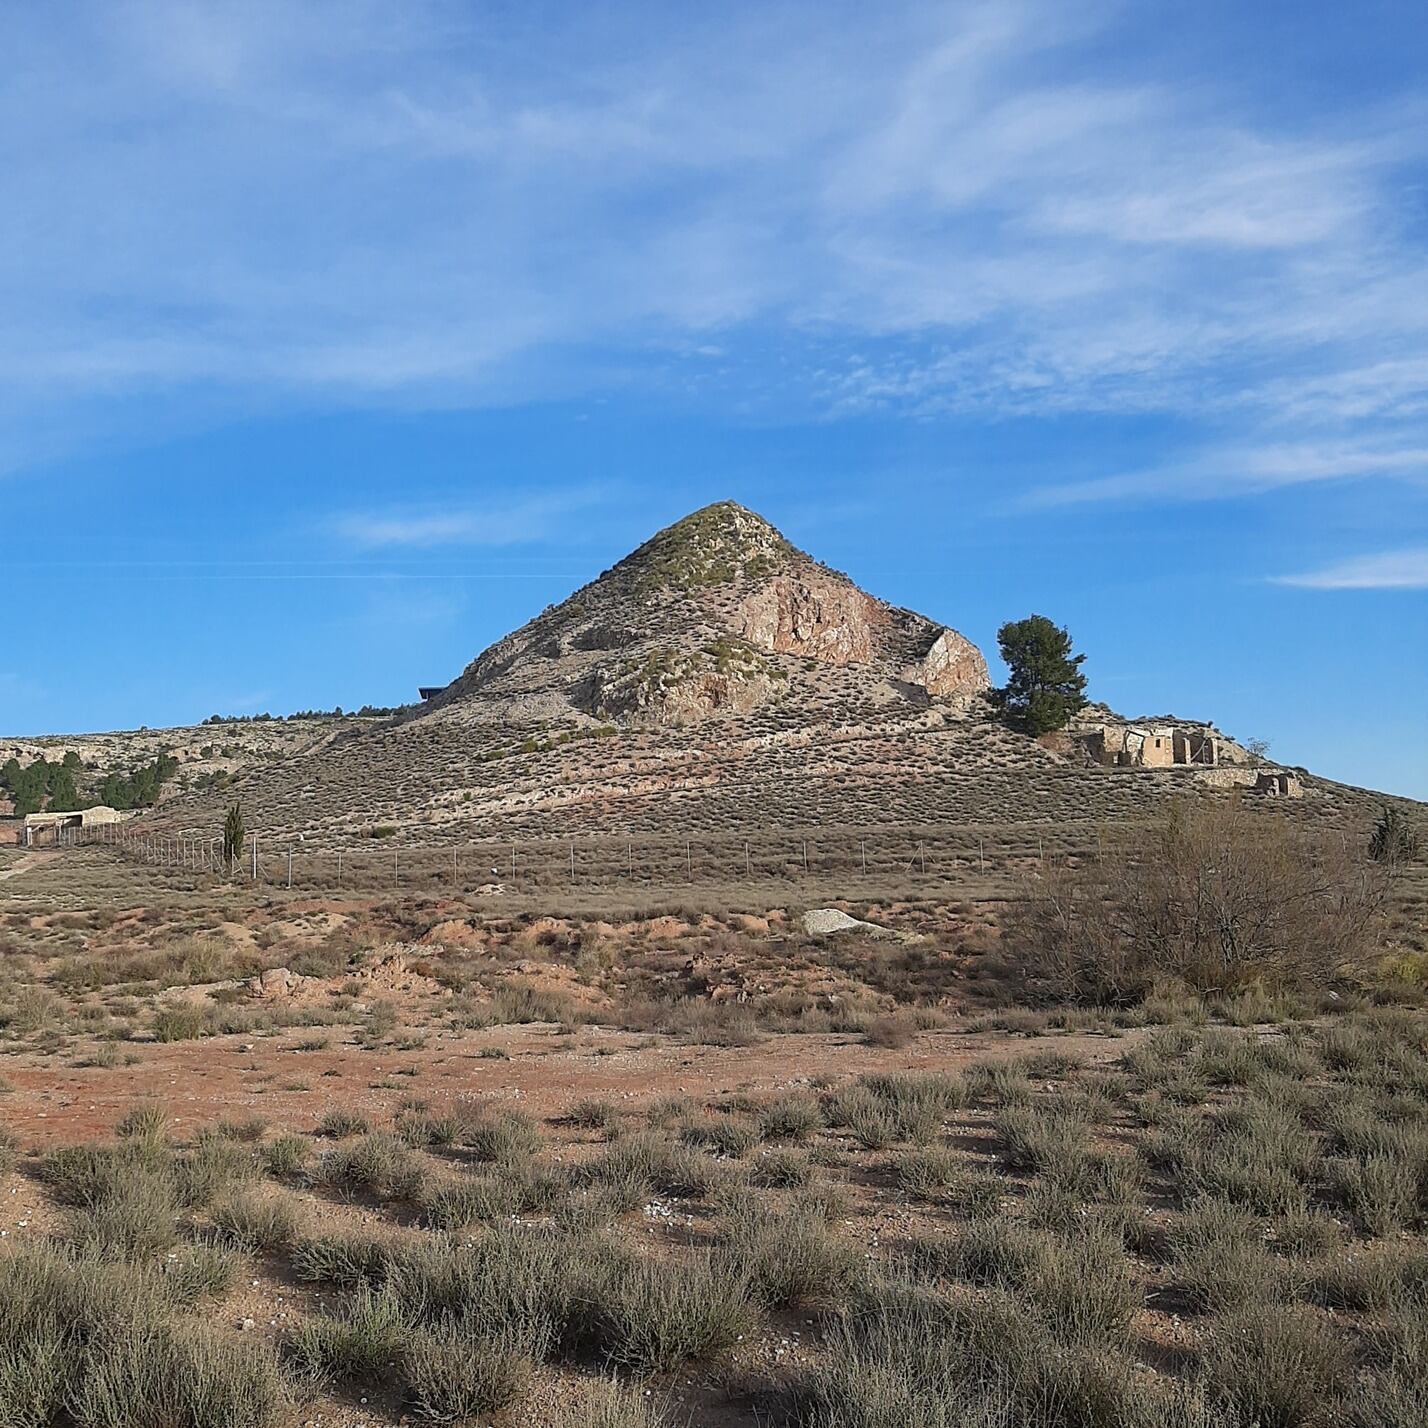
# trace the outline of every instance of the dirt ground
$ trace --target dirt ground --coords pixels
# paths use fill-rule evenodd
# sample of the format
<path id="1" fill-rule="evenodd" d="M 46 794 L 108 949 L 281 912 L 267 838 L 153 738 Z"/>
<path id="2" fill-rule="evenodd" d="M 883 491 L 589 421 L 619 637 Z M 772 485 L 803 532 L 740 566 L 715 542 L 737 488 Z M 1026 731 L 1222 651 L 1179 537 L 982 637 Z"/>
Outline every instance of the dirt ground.
<path id="1" fill-rule="evenodd" d="M 839 1081 L 871 1072 L 952 1070 L 989 1057 L 1025 1054 L 1047 1043 L 993 1032 L 971 1034 L 940 1030 L 920 1034 L 912 1046 L 894 1049 L 871 1046 L 858 1034 L 773 1034 L 750 1046 L 724 1047 L 677 1044 L 665 1039 L 589 1026 L 568 1033 L 553 1025 L 497 1027 L 477 1032 L 433 1034 L 421 1050 L 369 1049 L 346 1040 L 343 1027 L 330 1028 L 333 1045 L 321 1050 L 300 1050 L 305 1035 L 293 1030 L 266 1037 L 229 1036 L 144 1046 L 135 1065 L 110 1068 L 65 1066 L 20 1054 L 7 1058 L 3 1072 L 12 1092 L 0 1105 L 5 1124 L 27 1145 L 46 1147 L 104 1136 L 136 1103 L 156 1102 L 172 1117 L 177 1132 L 227 1116 L 258 1114 L 276 1126 L 306 1133 L 332 1108 L 355 1111 L 377 1121 L 397 1114 L 403 1102 L 416 1096 L 438 1114 L 473 1102 L 509 1102 L 542 1119 L 557 1117 L 578 1099 L 600 1096 L 635 1112 L 662 1096 L 681 1093 L 708 1103 L 733 1095 L 766 1096 L 823 1079 Z M 1073 1034 L 1055 1037 L 1056 1049 L 1090 1065 L 1115 1060 L 1143 1033 L 1133 1029 L 1118 1037 Z"/>

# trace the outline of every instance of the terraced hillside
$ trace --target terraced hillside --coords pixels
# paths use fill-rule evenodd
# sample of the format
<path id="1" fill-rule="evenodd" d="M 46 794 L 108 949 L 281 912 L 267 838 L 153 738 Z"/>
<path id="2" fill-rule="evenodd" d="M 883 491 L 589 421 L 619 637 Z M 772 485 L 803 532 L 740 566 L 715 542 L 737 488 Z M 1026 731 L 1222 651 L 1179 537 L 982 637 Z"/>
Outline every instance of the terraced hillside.
<path id="1" fill-rule="evenodd" d="M 990 717 L 986 659 L 958 632 L 877 599 L 790 545 L 771 525 L 735 504 L 705 508 L 659 534 L 603 575 L 490 648 L 426 704 L 376 726 L 265 767 L 247 767 L 224 790 L 192 793 L 161 806 L 151 820 L 168 827 L 218 826 L 224 802 L 241 799 L 249 828 L 331 847 L 368 833 L 424 844 L 491 837 L 586 833 L 714 833 L 742 829 L 1048 821 L 1093 824 L 1138 816 L 1178 791 L 1203 785 L 1204 770 L 1100 768 L 1010 731 Z M 1368 819 L 1375 802 L 1356 792 L 1309 778 L 1295 813 L 1338 823 Z"/>

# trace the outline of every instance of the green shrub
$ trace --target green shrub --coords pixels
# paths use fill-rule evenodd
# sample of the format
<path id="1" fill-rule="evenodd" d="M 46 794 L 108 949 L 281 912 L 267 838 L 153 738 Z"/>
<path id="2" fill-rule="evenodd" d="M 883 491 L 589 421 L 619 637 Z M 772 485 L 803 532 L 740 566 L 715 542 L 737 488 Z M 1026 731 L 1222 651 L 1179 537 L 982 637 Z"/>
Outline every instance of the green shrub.
<path id="1" fill-rule="evenodd" d="M 600 1282 L 611 1251 L 601 1242 L 543 1229 L 506 1225 L 492 1227 L 476 1242 L 459 1242 L 436 1236 L 391 1256 L 385 1273 L 388 1291 L 414 1321 L 429 1325 L 458 1322 L 472 1337 L 517 1346 L 528 1356 L 538 1360 L 570 1327 L 573 1306 L 583 1284 Z"/>
<path id="2" fill-rule="evenodd" d="M 1234 1310 L 1278 1294 L 1284 1271 L 1266 1249 L 1258 1222 L 1242 1208 L 1228 1201 L 1207 1197 L 1190 1204 L 1170 1230 L 1171 1267 L 1176 1284 L 1197 1309 Z"/>
<path id="3" fill-rule="evenodd" d="M 1241 1422 L 1256 1424 L 1263 1428 L 1298 1428 L 1331 1420 L 1331 1408 L 1350 1372 L 1348 1346 L 1311 1312 L 1297 1307 L 1252 1305 L 1225 1317 L 1214 1326 L 1204 1353 L 1204 1375 L 1213 1395 L 1225 1403 Z"/>
<path id="4" fill-rule="evenodd" d="M 274 1360 L 257 1344 L 244 1343 L 200 1325 L 143 1324 L 130 1319 L 105 1331 L 91 1343 L 81 1379 L 68 1404 L 75 1421 L 93 1428 L 134 1428 L 148 1424 L 221 1425 L 225 1428 L 265 1428 L 276 1423 L 287 1402 Z"/>
<path id="5" fill-rule="evenodd" d="M 207 1011 L 191 1006 L 175 1006 L 162 1009 L 156 1013 L 153 1023 L 154 1037 L 160 1042 L 168 1043 L 198 1038 L 211 1032 L 211 1018 Z"/>
<path id="6" fill-rule="evenodd" d="M 551 1211 L 566 1194 L 566 1182 L 561 1175 L 533 1164 L 508 1167 L 500 1174 L 445 1181 L 423 1186 L 418 1197 L 425 1224 L 438 1229 L 457 1230 L 479 1222 L 487 1223 L 515 1215 Z"/>
<path id="7" fill-rule="evenodd" d="M 756 1301 L 772 1309 L 842 1302 L 865 1278 L 866 1262 L 863 1253 L 854 1245 L 830 1232 L 823 1222 L 795 1209 L 785 1213 L 769 1212 L 749 1203 L 731 1216 L 727 1235 L 721 1247 L 721 1258 L 728 1264 L 731 1280 L 747 1282 Z"/>
<path id="8" fill-rule="evenodd" d="M 453 1325 L 419 1330 L 411 1335 L 404 1349 L 402 1369 L 408 1396 L 419 1419 L 439 1423 L 463 1423 L 479 1415 L 495 1414 L 513 1402 L 523 1391 L 531 1376 L 532 1364 L 520 1351 L 499 1341 L 473 1339 Z"/>
<path id="9" fill-rule="evenodd" d="M 234 1186 L 246 1184 L 255 1179 L 258 1173 L 257 1161 L 253 1152 L 227 1141 L 211 1138 L 200 1142 L 194 1150 L 176 1158 L 171 1168 L 178 1197 L 183 1205 L 190 1208 L 204 1205 Z"/>
<path id="10" fill-rule="evenodd" d="M 508 1112 L 500 1115 L 481 1119 L 463 1126 L 459 1134 L 460 1143 L 470 1151 L 476 1160 L 487 1162 L 508 1162 L 532 1155 L 540 1146 L 540 1133 L 529 1117 L 519 1112 Z"/>
<path id="11" fill-rule="evenodd" d="M 823 1126 L 823 1115 L 818 1102 L 811 1097 L 802 1095 L 791 1095 L 782 1097 L 766 1106 L 760 1114 L 758 1125 L 760 1137 L 765 1140 L 780 1140 L 803 1141 Z"/>
<path id="12" fill-rule="evenodd" d="M 666 1418 L 648 1397 L 615 1381 L 611 1380 L 585 1385 L 580 1399 L 562 1406 L 562 1428 L 665 1428 Z"/>
<path id="13" fill-rule="evenodd" d="M 163 1140 L 169 1119 L 161 1106 L 151 1103 L 137 1107 L 120 1120 L 115 1127 L 115 1134 L 121 1138 L 158 1142 Z"/>
<path id="14" fill-rule="evenodd" d="M 325 1113 L 319 1122 L 317 1128 L 318 1134 L 336 1139 L 342 1139 L 353 1136 L 367 1134 L 370 1129 L 370 1124 L 366 1117 L 358 1113 L 341 1109 L 332 1109 Z"/>
<path id="15" fill-rule="evenodd" d="M 1362 1159 L 1335 1159 L 1326 1163 L 1326 1179 L 1330 1192 L 1349 1212 L 1365 1232 L 1380 1236 L 1387 1235 L 1415 1222 L 1418 1216 L 1421 1189 L 1420 1170 L 1412 1163 L 1390 1154 L 1374 1153 Z"/>
<path id="16" fill-rule="evenodd" d="M 383 1283 L 394 1254 L 393 1246 L 384 1238 L 356 1235 L 328 1235 L 298 1240 L 292 1247 L 290 1262 L 294 1275 L 301 1280 L 328 1282 L 347 1288 L 356 1288 L 364 1284 L 377 1288 Z"/>
<path id="17" fill-rule="evenodd" d="M 576 1102 L 568 1111 L 566 1119 L 570 1124 L 583 1129 L 610 1132 L 618 1126 L 620 1115 L 618 1108 L 609 1100 L 589 1098 Z"/>
<path id="18" fill-rule="evenodd" d="M 235 1256 L 220 1246 L 200 1242 L 164 1262 L 161 1272 L 165 1295 L 172 1304 L 179 1307 L 187 1306 L 204 1297 L 222 1294 L 231 1288 L 239 1272 L 239 1262 Z"/>
<path id="19" fill-rule="evenodd" d="M 367 1193 L 379 1199 L 413 1199 L 421 1192 L 422 1172 L 401 1140 L 391 1132 L 374 1132 L 365 1135 L 352 1144 L 330 1150 L 323 1155 L 314 1171 L 315 1182 L 347 1194 Z"/>
<path id="20" fill-rule="evenodd" d="M 282 1192 L 272 1193 L 239 1192 L 215 1206 L 212 1215 L 215 1227 L 224 1240 L 240 1250 L 269 1252 L 291 1244 L 297 1232 L 298 1218 L 296 1206 Z"/>
<path id="21" fill-rule="evenodd" d="M 806 1155 L 787 1149 L 776 1149 L 760 1155 L 749 1168 L 748 1177 L 750 1183 L 762 1188 L 777 1189 L 792 1189 L 807 1185 L 812 1177 L 812 1167 Z"/>
<path id="22" fill-rule="evenodd" d="M 310 1157 L 311 1147 L 304 1137 L 296 1135 L 285 1135 L 276 1138 L 264 1148 L 263 1155 L 269 1173 L 279 1179 L 292 1178 L 302 1171 Z"/>
<path id="23" fill-rule="evenodd" d="M 641 1377 L 674 1371 L 690 1361 L 710 1359 L 727 1352 L 750 1327 L 750 1288 L 746 1280 L 708 1253 L 677 1261 L 621 1259 L 586 1290 L 582 1305 L 589 1328 L 611 1363 Z"/>
<path id="24" fill-rule="evenodd" d="M 386 1293 L 361 1288 L 340 1316 L 322 1316 L 307 1320 L 297 1328 L 288 1345 L 291 1363 L 298 1378 L 314 1386 L 371 1383 L 400 1371 L 412 1331 L 396 1298 Z"/>
<path id="25" fill-rule="evenodd" d="M 680 1138 L 684 1144 L 701 1148 L 721 1156 L 733 1159 L 742 1158 L 756 1143 L 757 1133 L 746 1124 L 730 1117 L 706 1117 L 690 1121 L 681 1127 Z"/>
<path id="26" fill-rule="evenodd" d="M 601 1155 L 579 1167 L 576 1176 L 578 1183 L 604 1186 L 617 1195 L 624 1208 L 633 1210 L 654 1192 L 693 1199 L 708 1194 L 721 1178 L 721 1171 L 704 1157 L 683 1146 L 672 1146 L 652 1135 L 639 1135 L 614 1143 Z"/>

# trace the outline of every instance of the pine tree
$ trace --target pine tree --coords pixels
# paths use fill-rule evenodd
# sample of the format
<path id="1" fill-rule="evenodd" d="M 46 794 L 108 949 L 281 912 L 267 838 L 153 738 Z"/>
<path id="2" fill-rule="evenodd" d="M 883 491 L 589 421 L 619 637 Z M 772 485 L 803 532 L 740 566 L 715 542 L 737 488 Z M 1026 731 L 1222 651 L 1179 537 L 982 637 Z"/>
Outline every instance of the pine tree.
<path id="1" fill-rule="evenodd" d="M 995 694 L 1009 721 L 1034 736 L 1060 729 L 1085 705 L 1086 678 L 1078 669 L 1087 656 L 1072 653 L 1072 641 L 1067 630 L 1041 615 L 1032 615 L 1022 620 L 1006 623 L 998 630 L 999 651 L 1009 670 L 1008 684 Z"/>
<path id="2" fill-rule="evenodd" d="M 245 827 L 241 806 L 236 803 L 229 809 L 224 822 L 223 837 L 224 861 L 230 864 L 236 859 L 241 851 L 245 835 Z"/>

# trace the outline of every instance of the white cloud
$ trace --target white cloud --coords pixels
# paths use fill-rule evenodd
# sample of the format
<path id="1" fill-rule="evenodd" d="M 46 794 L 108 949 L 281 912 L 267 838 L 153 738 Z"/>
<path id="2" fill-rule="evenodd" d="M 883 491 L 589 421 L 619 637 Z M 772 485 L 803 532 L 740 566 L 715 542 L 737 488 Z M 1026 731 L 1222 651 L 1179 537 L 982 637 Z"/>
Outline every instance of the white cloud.
<path id="1" fill-rule="evenodd" d="M 846 410 L 1037 412 L 1241 408 L 1267 420 L 1400 421 L 1420 413 L 1428 345 L 1428 283 L 1422 249 L 1401 217 L 1405 178 L 1428 148 L 1422 109 L 1393 101 L 1294 130 L 1257 121 L 1231 75 L 1118 79 L 1084 42 L 1114 39 L 1121 11 L 1030 0 L 931 7 L 736 7 L 698 20 L 575 8 L 540 16 L 434 0 L 401 6 L 223 2 L 201 8 L 158 0 L 126 6 L 12 7 L 0 20 L 8 67 L 0 108 L 7 200 L 0 210 L 1 444 L 43 449 L 33 429 L 89 431 L 69 410 L 163 392 L 188 409 L 223 392 L 270 405 L 380 400 L 463 404 L 566 395 L 620 382 L 672 380 L 719 401 L 729 393 L 684 377 L 700 348 L 720 348 L 740 405 L 763 394 Z"/>
<path id="2" fill-rule="evenodd" d="M 1428 545 L 1351 558 L 1316 571 L 1290 576 L 1275 578 L 1274 583 L 1305 588 L 1324 590 L 1408 589 L 1428 589 Z"/>
<path id="3" fill-rule="evenodd" d="M 1208 451 L 1190 459 L 1155 468 L 1119 473 L 1082 481 L 1038 488 L 1027 494 L 1027 506 L 1048 507 L 1104 501 L 1195 501 L 1258 493 L 1314 483 L 1373 477 L 1428 480 L 1428 446 L 1362 446 L 1347 442 L 1304 442 L 1232 447 Z"/>
<path id="4" fill-rule="evenodd" d="M 366 549 L 452 545 L 499 547 L 532 543 L 547 539 L 558 531 L 566 517 L 597 504 L 609 494 L 606 488 L 586 488 L 550 493 L 501 505 L 489 503 L 478 507 L 403 509 L 346 513 L 333 522 L 334 532 L 341 540 Z"/>

